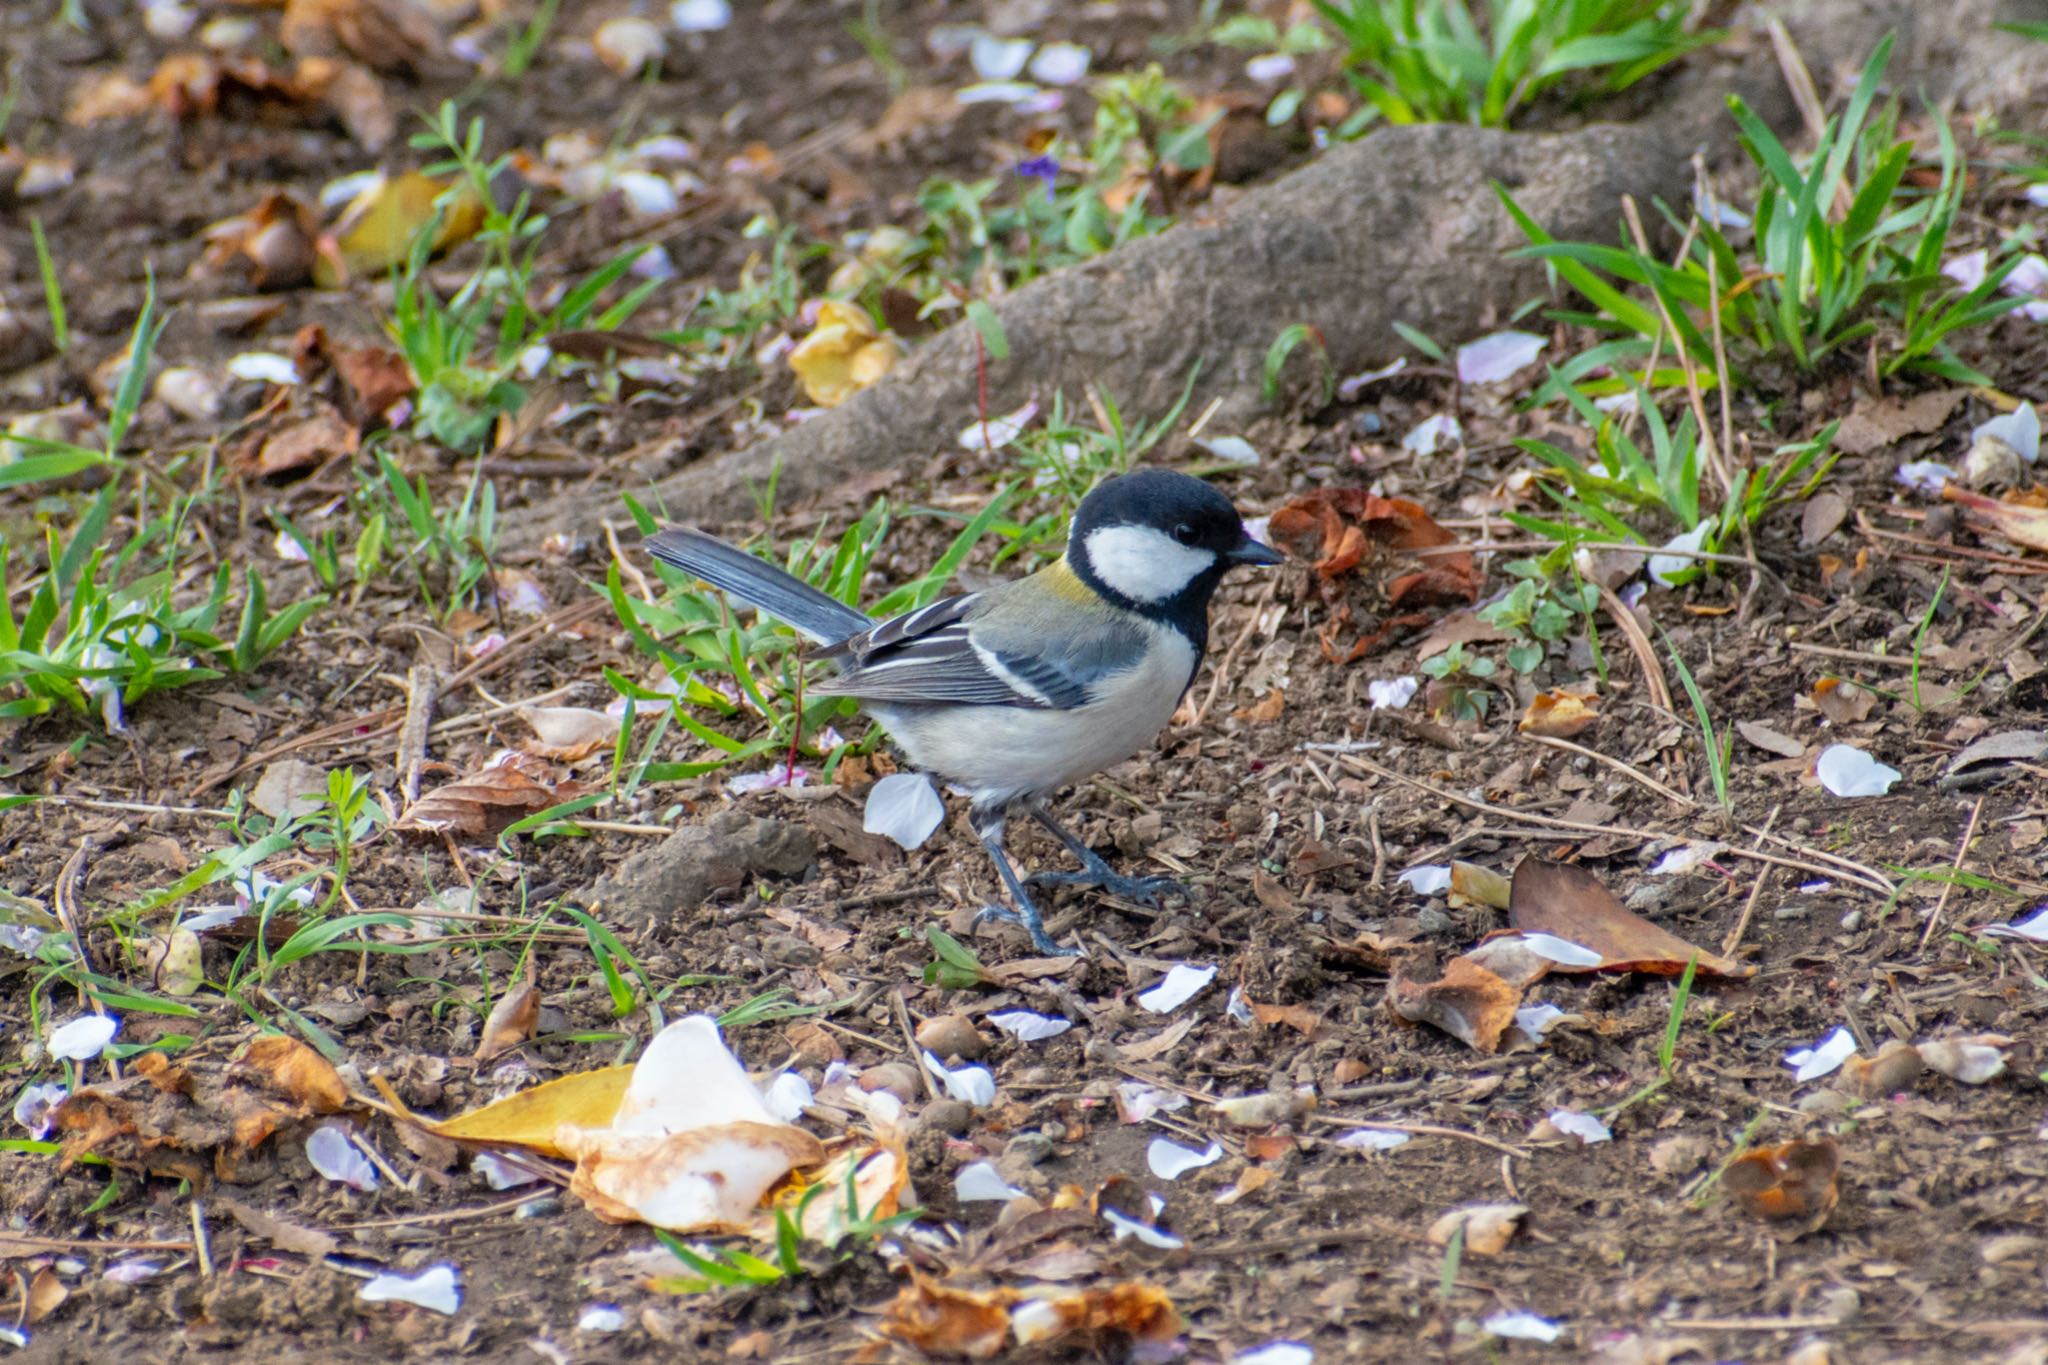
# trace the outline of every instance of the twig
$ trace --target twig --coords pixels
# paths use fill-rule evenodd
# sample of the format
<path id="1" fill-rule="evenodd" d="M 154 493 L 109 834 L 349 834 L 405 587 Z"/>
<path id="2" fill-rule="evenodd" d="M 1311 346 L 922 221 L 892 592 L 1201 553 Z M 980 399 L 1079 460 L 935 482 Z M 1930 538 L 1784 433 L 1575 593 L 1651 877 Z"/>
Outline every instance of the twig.
<path id="1" fill-rule="evenodd" d="M 189 1211 L 194 1235 L 193 1244 L 201 1275 L 208 1278 L 212 1275 L 213 1269 L 208 1232 L 201 1199 L 196 1195 L 191 1199 Z"/>
<path id="2" fill-rule="evenodd" d="M 432 719 L 434 704 L 439 694 L 439 671 L 429 662 L 422 660 L 414 664 L 408 673 L 406 710 L 398 733 L 395 760 L 404 805 L 409 808 L 418 801 L 421 773 L 426 757 L 427 733 Z"/>
<path id="3" fill-rule="evenodd" d="M 890 993 L 895 1016 L 901 1030 L 911 1065 L 922 1080 L 928 1099 L 935 1101 L 940 1098 L 936 1083 L 923 1059 L 922 1051 L 917 1044 L 909 1019 L 908 1009 L 902 989 Z"/>
<path id="4" fill-rule="evenodd" d="M 1719 953 L 1724 959 L 1730 956 L 1745 934 L 1762 891 L 1770 877 L 1772 869 L 1767 866 L 1756 878 L 1737 923 L 1725 938 Z M 1763 829 L 1768 834 L 1779 814 L 1782 805 L 1774 805 L 1764 821 Z"/>
<path id="5" fill-rule="evenodd" d="M 1227 679 L 1239 653 L 1258 627 L 1266 607 L 1271 603 L 1277 592 L 1279 581 L 1278 576 L 1269 576 L 1265 590 L 1254 607 L 1249 619 L 1228 648 L 1212 672 L 1212 683 L 1203 701 L 1196 710 L 1193 723 L 1198 726 L 1203 722 Z"/>
<path id="6" fill-rule="evenodd" d="M 1676 791 L 1622 760 L 1590 748 L 1559 738 L 1524 733 L 1520 738 L 1573 753 L 1609 766 L 1631 778 L 1658 795 L 1686 809 L 1697 809 L 1698 801 Z"/>
<path id="7" fill-rule="evenodd" d="M 1959 872 L 1974 838 L 1984 804 L 1984 796 L 1980 794 L 1973 806 L 1963 835 L 1951 866 L 1951 877 L 1945 881 L 1936 904 L 1929 917 L 1918 946 L 1920 951 L 1924 952 L 1940 921 L 1955 884 L 1954 874 Z"/>
<path id="8" fill-rule="evenodd" d="M 1433 1124 L 1414 1124 L 1358 1118 L 1322 1113 L 1312 1113 L 1307 1116 L 1309 1121 L 1327 1126 L 1351 1128 L 1366 1128 L 1404 1133 L 1419 1136 L 1436 1136 L 1473 1142 L 1513 1157 L 1528 1158 L 1527 1150 L 1465 1130 Z"/>
<path id="9" fill-rule="evenodd" d="M 1631 609 L 1608 587 L 1601 584 L 1598 588 L 1600 599 L 1637 658 L 1653 706 L 1665 712 L 1674 714 L 1671 694 L 1659 659 Z"/>

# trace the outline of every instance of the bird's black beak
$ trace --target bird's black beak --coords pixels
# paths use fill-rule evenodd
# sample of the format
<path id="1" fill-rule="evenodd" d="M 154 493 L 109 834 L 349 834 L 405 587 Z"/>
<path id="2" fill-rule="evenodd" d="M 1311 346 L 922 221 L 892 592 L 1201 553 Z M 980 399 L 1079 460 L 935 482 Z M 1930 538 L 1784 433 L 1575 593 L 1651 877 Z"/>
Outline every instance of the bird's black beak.
<path id="1" fill-rule="evenodd" d="M 1246 536 L 1237 547 L 1226 553 L 1225 558 L 1233 565 L 1258 566 L 1274 566 L 1284 562 L 1284 555 L 1271 547 Z"/>

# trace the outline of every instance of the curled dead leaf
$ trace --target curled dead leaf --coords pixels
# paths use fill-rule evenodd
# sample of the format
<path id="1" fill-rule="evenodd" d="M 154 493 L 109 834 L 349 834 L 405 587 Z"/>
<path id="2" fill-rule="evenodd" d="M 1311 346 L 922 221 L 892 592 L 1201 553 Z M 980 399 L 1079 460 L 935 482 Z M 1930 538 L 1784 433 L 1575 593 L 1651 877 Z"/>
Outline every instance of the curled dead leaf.
<path id="1" fill-rule="evenodd" d="M 1439 980 L 1423 982 L 1398 975 L 1390 984 L 1387 999 L 1392 1014 L 1408 1023 L 1430 1023 L 1482 1053 L 1495 1053 L 1520 1001 L 1521 991 L 1475 961 L 1463 956 L 1450 959 Z"/>
<path id="2" fill-rule="evenodd" d="M 1265 1026 L 1284 1025 L 1295 1029 L 1306 1037 L 1313 1039 L 1323 1024 L 1321 1015 L 1303 1006 L 1264 1004 L 1248 1000 L 1247 1003 L 1256 1021 Z"/>
<path id="3" fill-rule="evenodd" d="M 334 1113 L 348 1106 L 349 1098 L 347 1089 L 335 1067 L 304 1041 L 283 1035 L 267 1035 L 251 1041 L 237 1062 L 238 1070 L 260 1076 L 272 1089 L 318 1114 Z"/>
<path id="4" fill-rule="evenodd" d="M 1973 528 L 1991 530 L 2018 547 L 2048 552 L 2048 508 L 2021 501 L 2005 501 L 1959 487 L 1951 481 L 1942 490 L 1943 499 L 1960 504 Z"/>
<path id="5" fill-rule="evenodd" d="M 518 713 L 533 730 L 536 737 L 524 746 L 529 753 L 562 762 L 572 763 L 613 747 L 617 741 L 621 725 L 620 720 L 601 711 L 583 707 L 528 707 Z"/>
<path id="6" fill-rule="evenodd" d="M 884 1310 L 880 1334 L 931 1355 L 989 1360 L 1014 1345 L 1024 1347 L 1058 1341 L 1065 1345 L 1084 1346 L 1089 1338 L 1162 1345 L 1178 1336 L 1181 1320 L 1169 1296 L 1157 1286 L 1135 1281 L 1071 1291 L 964 1288 L 917 1275 Z"/>
<path id="7" fill-rule="evenodd" d="M 1798 1233 L 1818 1229 L 1838 1201 L 1839 1150 L 1831 1138 L 1814 1141 L 1793 1141 L 1778 1146 L 1756 1149 L 1737 1158 L 1722 1174 L 1721 1183 L 1746 1213 L 1771 1222 L 1796 1226 Z"/>
<path id="8" fill-rule="evenodd" d="M 24 1287 L 24 1300 L 16 1319 L 31 1325 L 44 1321 L 67 1300 L 69 1291 L 58 1276 L 54 1268 L 46 1265 L 37 1269 Z"/>
<path id="9" fill-rule="evenodd" d="M 1919 1051 L 1911 1044 L 1898 1039 L 1889 1039 L 1872 1059 L 1853 1055 L 1842 1064 L 1841 1073 L 1847 1088 L 1863 1098 L 1876 1098 L 1909 1089 L 1925 1067 Z"/>
<path id="10" fill-rule="evenodd" d="M 487 1017 L 473 1058 L 480 1064 L 488 1062 L 520 1045 L 533 1036 L 539 1014 L 540 994 L 530 979 L 516 985 L 502 996 Z"/>
<path id="11" fill-rule="evenodd" d="M 425 794 L 392 827 L 394 831 L 415 836 L 448 833 L 467 838 L 493 838 L 514 822 L 570 799 L 586 790 L 582 783 L 556 780 L 552 769 L 542 761 L 526 755 L 507 753 L 483 768 Z"/>
<path id="12" fill-rule="evenodd" d="M 1427 1233 L 1428 1239 L 1435 1245 L 1446 1246 L 1458 1231 L 1463 1230 L 1465 1250 L 1475 1255 L 1494 1256 L 1504 1251 L 1516 1234 L 1529 1211 L 1527 1206 L 1516 1203 L 1483 1203 L 1460 1207 L 1443 1215 L 1432 1224 Z"/>
<path id="13" fill-rule="evenodd" d="M 1875 706 L 1877 698 L 1874 692 L 1852 681 L 1825 675 L 1814 684 L 1808 699 L 1832 724 L 1841 725 L 1859 722 L 1867 718 Z"/>
<path id="14" fill-rule="evenodd" d="M 1422 626 L 1436 619 L 1437 609 L 1476 603 L 1483 580 L 1469 551 L 1425 553 L 1455 544 L 1456 536 L 1436 523 L 1420 505 L 1401 498 L 1384 498 L 1363 489 L 1317 489 L 1292 500 L 1273 513 L 1268 525 L 1271 543 L 1315 566 L 1317 590 L 1334 615 L 1321 632 L 1322 649 L 1331 662 L 1352 662 L 1378 647 L 1397 631 Z M 1340 650 L 1338 636 L 1357 622 L 1356 637 Z"/>
<path id="15" fill-rule="evenodd" d="M 1558 964 L 1552 969 L 1561 972 L 1626 970 L 1673 976 L 1683 973 L 1689 960 L 1697 959 L 1699 973 L 1723 977 L 1749 977 L 1757 969 L 1697 948 L 1628 910 L 1598 878 L 1583 868 L 1532 856 L 1524 858 L 1513 875 L 1509 916 L 1511 926 L 1524 933 L 1546 933 L 1601 954 L 1601 963 L 1590 968 Z"/>
<path id="16" fill-rule="evenodd" d="M 1558 688 L 1539 693 L 1532 699 L 1518 723 L 1519 733 L 1550 738 L 1570 739 L 1598 722 L 1597 695 Z"/>

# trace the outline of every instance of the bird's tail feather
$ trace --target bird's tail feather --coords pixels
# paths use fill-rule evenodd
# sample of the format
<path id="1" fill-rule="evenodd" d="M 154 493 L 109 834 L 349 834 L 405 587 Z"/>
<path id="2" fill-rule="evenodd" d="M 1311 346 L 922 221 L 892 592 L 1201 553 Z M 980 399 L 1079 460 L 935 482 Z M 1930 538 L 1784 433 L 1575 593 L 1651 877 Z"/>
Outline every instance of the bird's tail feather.
<path id="1" fill-rule="evenodd" d="M 690 528 L 669 528 L 649 537 L 643 545 L 655 558 L 710 583 L 786 623 L 815 642 L 832 644 L 873 626 L 873 619 L 758 557 Z"/>

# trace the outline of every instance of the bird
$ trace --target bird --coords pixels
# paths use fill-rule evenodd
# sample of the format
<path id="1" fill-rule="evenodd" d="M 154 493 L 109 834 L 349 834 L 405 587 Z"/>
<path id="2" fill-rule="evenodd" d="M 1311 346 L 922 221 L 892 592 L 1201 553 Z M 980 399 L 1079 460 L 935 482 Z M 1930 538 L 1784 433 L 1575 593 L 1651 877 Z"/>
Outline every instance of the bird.
<path id="1" fill-rule="evenodd" d="M 994 865 L 1012 905 L 983 907 L 975 922 L 991 918 L 1021 926 L 1041 954 L 1075 956 L 1050 936 L 1027 886 L 1087 885 L 1147 905 L 1180 885 L 1169 878 L 1122 876 L 1050 814 L 1053 794 L 1141 751 L 1165 728 L 1194 678 L 1206 648 L 1210 599 L 1224 575 L 1235 566 L 1277 566 L 1283 555 L 1252 536 L 1230 499 L 1205 481 L 1173 470 L 1142 468 L 1098 482 L 1077 505 L 1063 554 L 1031 574 L 879 621 L 748 552 L 687 526 L 661 529 L 642 543 L 654 558 L 713 586 L 796 629 L 838 672 L 809 691 L 854 698 L 888 732 L 910 767 L 968 792 L 970 825 Z M 1007 824 L 1020 811 L 1047 828 L 1082 866 L 1078 872 L 1039 872 L 1021 879 L 1004 847 Z"/>

